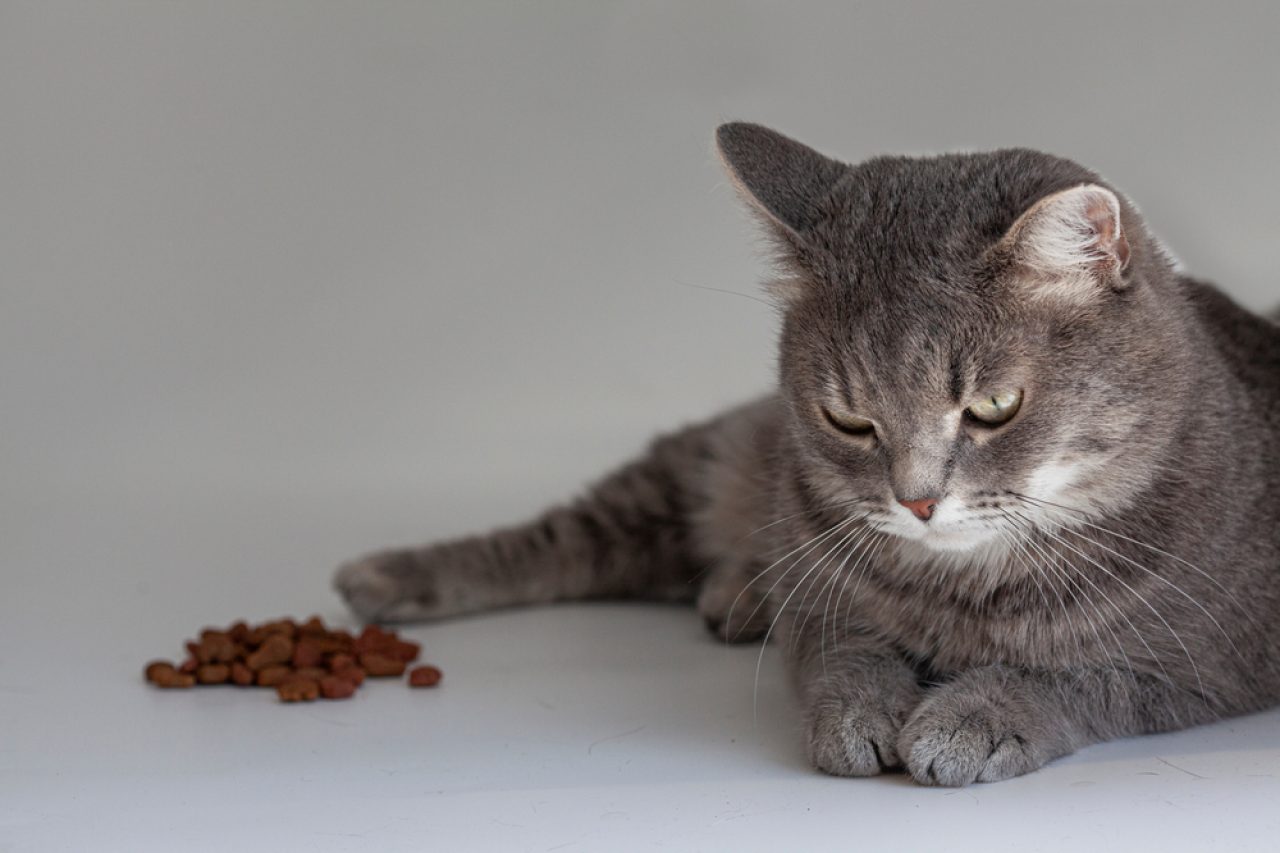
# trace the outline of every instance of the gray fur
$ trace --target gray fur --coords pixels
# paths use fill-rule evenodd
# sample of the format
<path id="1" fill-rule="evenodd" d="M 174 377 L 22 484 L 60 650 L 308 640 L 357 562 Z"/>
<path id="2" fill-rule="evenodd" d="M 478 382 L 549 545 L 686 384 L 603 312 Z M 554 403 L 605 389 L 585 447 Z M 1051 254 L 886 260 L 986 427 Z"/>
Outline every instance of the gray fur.
<path id="1" fill-rule="evenodd" d="M 826 773 L 861 776 L 900 766 L 923 784 L 959 785 L 1018 776 L 1091 742 L 1174 729 L 1280 704 L 1280 406 L 1280 327 L 1242 309 L 1208 284 L 1176 274 L 1135 211 L 1117 192 L 1119 222 L 1102 206 L 1090 213 L 1104 249 L 1123 240 L 1123 251 L 1096 252 L 1076 270 L 1036 267 L 1028 211 L 1056 193 L 1086 184 L 1114 193 L 1097 175 L 1067 160 L 1023 149 L 925 158 L 884 157 L 847 167 L 763 127 L 731 123 L 717 132 L 721 158 L 778 247 L 779 275 L 772 288 L 784 306 L 778 393 L 656 441 L 646 455 L 603 480 L 584 497 L 526 524 L 486 536 L 368 556 L 341 568 L 335 583 L 359 616 L 376 621 L 436 618 L 501 606 L 602 597 L 694 599 L 712 629 L 730 641 L 775 636 L 784 643 L 806 715 L 810 759 Z M 1009 423 L 992 429 L 958 414 L 972 401 L 1002 390 L 1022 389 L 1022 407 Z M 874 435 L 845 435 L 827 421 L 823 405 L 874 421 Z M 894 499 L 939 498 L 934 519 L 920 522 Z"/>

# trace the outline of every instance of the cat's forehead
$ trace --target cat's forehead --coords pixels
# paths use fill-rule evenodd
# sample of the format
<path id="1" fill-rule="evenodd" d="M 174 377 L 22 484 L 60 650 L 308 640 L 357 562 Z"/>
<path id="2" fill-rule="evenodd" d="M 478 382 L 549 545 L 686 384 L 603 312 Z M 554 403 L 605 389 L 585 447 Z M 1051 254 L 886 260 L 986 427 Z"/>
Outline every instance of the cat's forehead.
<path id="1" fill-rule="evenodd" d="M 942 296 L 917 282 L 907 286 L 917 290 L 911 298 L 858 299 L 859 307 L 827 315 L 831 322 L 822 333 L 834 343 L 832 368 L 850 397 L 891 406 L 908 399 L 917 405 L 930 400 L 940 406 L 951 406 L 976 392 L 1016 380 L 1026 372 L 1029 339 L 1032 334 L 1015 311 L 1005 310 L 993 297 L 970 294 Z"/>

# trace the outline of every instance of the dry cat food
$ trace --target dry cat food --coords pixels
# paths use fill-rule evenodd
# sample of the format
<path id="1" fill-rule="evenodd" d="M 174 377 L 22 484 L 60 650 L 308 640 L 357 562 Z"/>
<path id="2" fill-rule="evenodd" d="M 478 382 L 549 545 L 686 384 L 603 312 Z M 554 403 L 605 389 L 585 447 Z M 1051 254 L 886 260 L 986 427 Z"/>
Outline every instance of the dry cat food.
<path id="1" fill-rule="evenodd" d="M 145 680 L 160 688 L 187 688 L 199 685 L 228 684 L 274 688 L 281 702 L 307 702 L 322 698 L 333 700 L 350 698 L 368 677 L 400 677 L 420 653 L 420 646 L 376 626 L 368 626 L 357 636 L 343 629 L 329 630 L 318 616 L 299 623 L 287 618 L 251 626 L 240 620 L 224 630 L 204 629 L 198 639 L 186 642 L 188 656 L 179 666 L 167 661 L 154 661 L 145 666 Z M 440 670 L 432 666 L 419 666 L 410 671 L 409 684 L 414 687 L 433 687 L 442 679 Z"/>
<path id="2" fill-rule="evenodd" d="M 437 685 L 440 681 L 442 677 L 442 672 L 436 667 L 427 665 L 414 668 L 410 671 L 408 682 L 411 687 L 432 687 Z"/>

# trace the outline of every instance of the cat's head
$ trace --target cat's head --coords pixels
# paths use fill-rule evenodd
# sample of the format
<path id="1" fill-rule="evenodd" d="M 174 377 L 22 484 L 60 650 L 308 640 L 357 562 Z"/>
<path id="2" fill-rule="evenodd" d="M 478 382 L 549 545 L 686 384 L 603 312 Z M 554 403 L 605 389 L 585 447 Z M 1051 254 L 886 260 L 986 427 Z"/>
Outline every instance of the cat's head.
<path id="1" fill-rule="evenodd" d="M 1171 308 L 1175 280 L 1169 262 L 1130 204 L 1095 174 L 1066 159 L 1023 149 L 921 158 L 883 157 L 848 166 L 758 125 L 735 123 L 719 127 L 716 144 L 731 177 L 764 223 L 777 249 L 779 275 L 770 285 L 785 309 L 780 356 L 781 389 L 791 411 L 791 432 L 806 483 L 832 505 L 852 500 L 877 528 L 939 551 L 963 552 L 1006 539 L 1020 528 L 1058 524 L 1071 512 L 1104 513 L 1128 505 L 1158 475 L 1162 455 L 1178 426 L 1186 389 L 1180 386 L 1179 313 Z"/>

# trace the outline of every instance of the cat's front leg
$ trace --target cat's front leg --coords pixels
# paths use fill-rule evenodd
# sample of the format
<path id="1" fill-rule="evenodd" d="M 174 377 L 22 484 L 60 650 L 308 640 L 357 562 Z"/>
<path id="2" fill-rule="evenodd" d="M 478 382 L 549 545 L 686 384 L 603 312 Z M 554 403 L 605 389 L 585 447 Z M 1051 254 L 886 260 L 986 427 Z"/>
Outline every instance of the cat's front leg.
<path id="1" fill-rule="evenodd" d="M 930 690 L 901 731 L 896 748 L 912 778 L 925 785 L 959 786 L 1001 780 L 1028 773 L 1087 744 L 1127 735 L 1173 730 L 1212 719 L 1216 713 L 1194 690 L 1177 687 L 1158 677 L 1101 670 L 1052 672 L 994 665 L 967 670 L 950 681 Z"/>
<path id="2" fill-rule="evenodd" d="M 807 632 L 791 644 L 790 661 L 804 708 L 808 758 L 815 768 L 836 776 L 869 776 L 902 766 L 903 759 L 897 748 L 901 729 L 923 696 L 916 673 L 898 652 L 872 638 L 845 629 L 823 639 L 821 627 Z"/>

